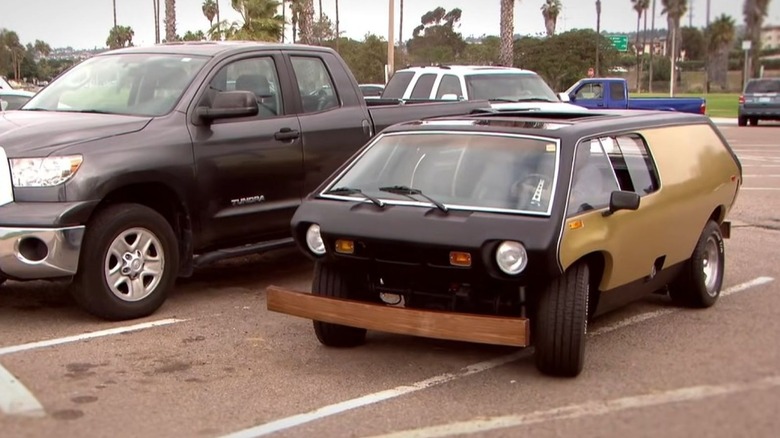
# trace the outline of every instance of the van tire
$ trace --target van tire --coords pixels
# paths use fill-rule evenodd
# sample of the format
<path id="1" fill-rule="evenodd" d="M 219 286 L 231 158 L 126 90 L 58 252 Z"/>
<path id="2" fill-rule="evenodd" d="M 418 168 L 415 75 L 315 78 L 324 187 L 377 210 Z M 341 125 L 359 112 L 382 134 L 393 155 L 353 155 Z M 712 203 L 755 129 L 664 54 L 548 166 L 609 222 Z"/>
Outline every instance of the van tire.
<path id="1" fill-rule="evenodd" d="M 96 213 L 87 225 L 79 261 L 79 267 L 70 291 L 76 302 L 89 313 L 108 320 L 126 320 L 144 317 L 153 313 L 163 304 L 174 285 L 178 273 L 179 255 L 176 235 L 167 220 L 156 211 L 143 205 L 126 203 L 109 206 Z M 136 290 L 137 296 L 132 298 L 130 291 L 133 285 L 142 287 Z M 117 280 L 113 287 L 108 283 L 113 274 Z M 130 273 L 124 274 L 125 268 Z M 127 249 L 117 252 L 119 248 Z"/>
<path id="2" fill-rule="evenodd" d="M 674 303 L 685 307 L 706 308 L 714 305 L 720 295 L 723 281 L 725 261 L 724 243 L 720 227 L 715 221 L 710 220 L 705 227 L 697 243 L 691 258 L 685 262 L 683 269 L 669 287 L 669 295 Z"/>
<path id="3" fill-rule="evenodd" d="M 331 265 L 316 261 L 312 289 L 312 295 L 319 296 L 346 299 L 350 298 L 350 288 L 351 284 L 346 276 Z M 358 328 L 323 322 L 314 320 L 313 325 L 318 341 L 326 346 L 343 348 L 359 346 L 365 342 L 367 330 Z"/>
<path id="4" fill-rule="evenodd" d="M 536 368 L 544 374 L 561 377 L 575 377 L 581 373 L 584 364 L 588 311 L 588 302 L 590 283 L 589 266 L 584 262 L 578 262 L 551 283 L 539 298 L 534 331 L 533 330 Z"/>

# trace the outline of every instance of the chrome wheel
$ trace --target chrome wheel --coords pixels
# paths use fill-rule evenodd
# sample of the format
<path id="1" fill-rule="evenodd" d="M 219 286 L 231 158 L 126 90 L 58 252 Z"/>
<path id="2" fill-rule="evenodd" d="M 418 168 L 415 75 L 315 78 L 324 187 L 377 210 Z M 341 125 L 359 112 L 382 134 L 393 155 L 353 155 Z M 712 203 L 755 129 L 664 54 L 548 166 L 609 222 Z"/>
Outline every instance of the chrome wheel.
<path id="1" fill-rule="evenodd" d="M 704 283 L 707 294 L 714 298 L 718 293 L 718 280 L 720 276 L 720 255 L 718 242 L 714 236 L 709 236 L 706 242 L 704 253 L 702 259 L 702 271 L 704 278 Z"/>
<path id="2" fill-rule="evenodd" d="M 152 294 L 162 279 L 165 266 L 165 255 L 159 238 L 146 228 L 131 228 L 120 233 L 112 242 L 105 257 L 104 268 L 105 280 L 111 291 L 115 296 L 124 301 L 134 302 L 142 300 Z"/>

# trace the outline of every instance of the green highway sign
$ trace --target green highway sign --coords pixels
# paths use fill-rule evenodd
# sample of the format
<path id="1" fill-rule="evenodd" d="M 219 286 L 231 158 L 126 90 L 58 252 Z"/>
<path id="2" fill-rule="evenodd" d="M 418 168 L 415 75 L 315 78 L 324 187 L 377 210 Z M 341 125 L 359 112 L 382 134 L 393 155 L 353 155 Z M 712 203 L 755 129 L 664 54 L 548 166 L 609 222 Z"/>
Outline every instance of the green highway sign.
<path id="1" fill-rule="evenodd" d="M 622 52 L 628 52 L 628 35 L 608 35 L 607 37 L 610 39 L 613 46 L 617 51 Z"/>

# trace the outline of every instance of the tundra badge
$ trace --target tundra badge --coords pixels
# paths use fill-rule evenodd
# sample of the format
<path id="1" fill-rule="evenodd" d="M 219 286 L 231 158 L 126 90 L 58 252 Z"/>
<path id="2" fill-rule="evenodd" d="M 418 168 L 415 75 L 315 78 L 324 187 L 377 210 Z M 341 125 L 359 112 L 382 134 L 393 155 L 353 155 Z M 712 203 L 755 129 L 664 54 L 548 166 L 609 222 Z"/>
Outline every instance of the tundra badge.
<path id="1" fill-rule="evenodd" d="M 258 203 L 266 201 L 264 195 L 258 195 L 260 196 L 255 196 L 243 197 L 236 199 L 231 200 L 231 204 L 234 206 L 239 206 Z"/>

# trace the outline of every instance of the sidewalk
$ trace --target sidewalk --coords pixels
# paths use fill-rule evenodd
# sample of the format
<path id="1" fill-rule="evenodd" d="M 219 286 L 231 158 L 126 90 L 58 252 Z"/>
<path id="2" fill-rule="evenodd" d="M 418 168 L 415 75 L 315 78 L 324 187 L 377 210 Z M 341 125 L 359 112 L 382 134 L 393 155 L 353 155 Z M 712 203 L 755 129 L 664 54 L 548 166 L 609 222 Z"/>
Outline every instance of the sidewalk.
<path id="1" fill-rule="evenodd" d="M 737 119 L 735 118 L 727 118 L 711 117 L 711 119 L 715 124 L 720 125 L 737 125 Z"/>

